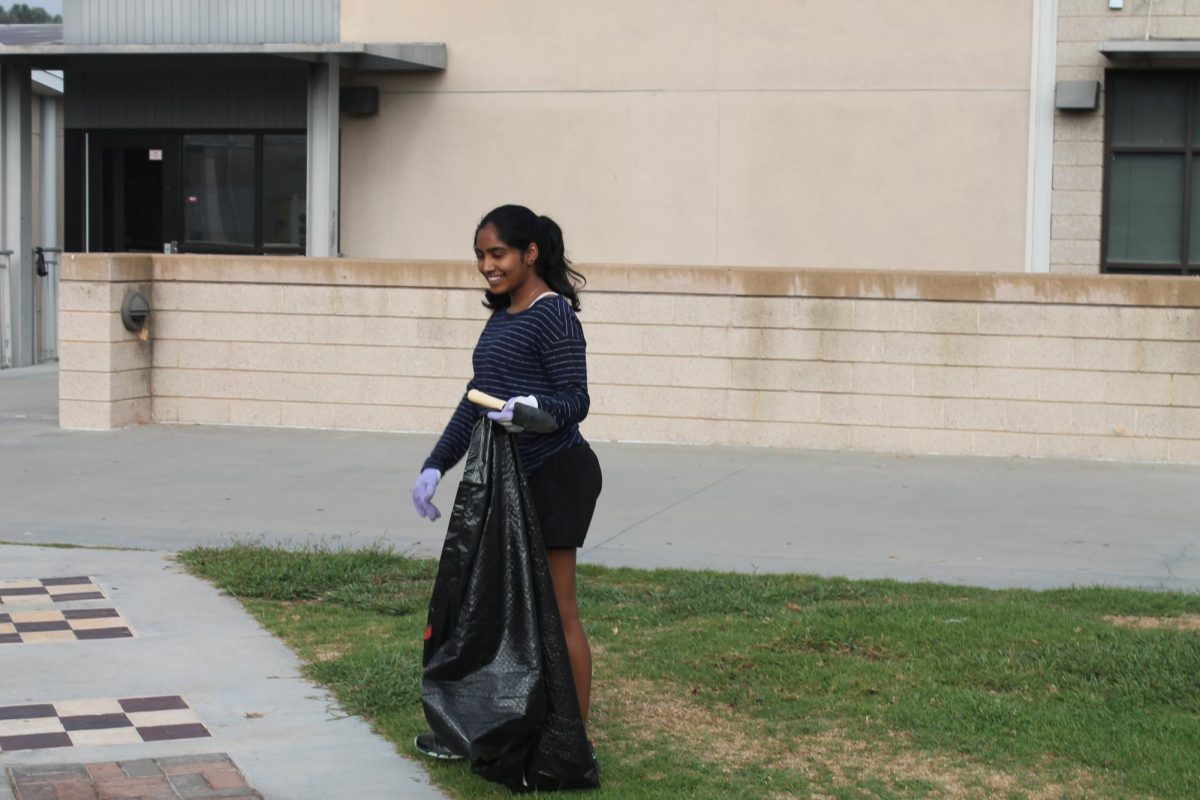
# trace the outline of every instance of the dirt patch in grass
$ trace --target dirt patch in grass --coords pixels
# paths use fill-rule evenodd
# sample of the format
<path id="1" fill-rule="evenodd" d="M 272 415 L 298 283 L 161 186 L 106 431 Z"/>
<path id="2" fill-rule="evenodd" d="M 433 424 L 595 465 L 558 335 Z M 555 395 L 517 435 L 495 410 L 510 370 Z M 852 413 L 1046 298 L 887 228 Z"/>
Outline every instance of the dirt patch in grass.
<path id="1" fill-rule="evenodd" d="M 1053 781 L 1033 770 L 1023 775 L 1017 775 L 962 757 L 957 758 L 897 746 L 904 737 L 888 733 L 896 742 L 865 742 L 849 737 L 834 728 L 818 735 L 799 738 L 792 742 L 793 749 L 780 766 L 814 779 L 823 774 L 831 776 L 833 788 L 853 787 L 862 779 L 884 780 L 894 785 L 918 782 L 934 788 L 932 796 L 952 800 L 985 799 L 1014 796 L 1025 797 L 1031 800 L 1058 800 L 1063 797 L 1091 797 L 1093 783 L 1083 771 L 1078 771 L 1066 782 Z"/>
<path id="2" fill-rule="evenodd" d="M 639 741 L 649 741 L 665 735 L 684 750 L 702 756 L 704 760 L 717 764 L 727 772 L 764 759 L 764 742 L 752 740 L 738 725 L 731 724 L 729 719 L 734 713 L 731 708 L 722 708 L 720 713 L 692 700 L 688 689 L 679 687 L 666 688 L 646 680 L 614 680 L 598 684 L 596 693 L 604 697 L 610 713 L 627 725 Z"/>
<path id="3" fill-rule="evenodd" d="M 313 652 L 314 659 L 318 662 L 322 662 L 333 661 L 341 658 L 344 654 L 344 649 L 336 645 L 326 645 L 324 646 L 318 646 Z"/>
<path id="4" fill-rule="evenodd" d="M 1200 631 L 1200 615 L 1193 614 L 1171 617 L 1117 616 L 1113 615 L 1102 617 L 1106 622 L 1121 627 L 1144 629 L 1169 629 L 1191 631 Z"/>
<path id="5" fill-rule="evenodd" d="M 784 739 L 761 735 L 761 724 L 726 705 L 711 707 L 696 700 L 687 688 L 639 680 L 616 680 L 597 683 L 597 693 L 607 714 L 620 720 L 640 742 L 670 741 L 670 746 L 730 773 L 750 767 L 798 773 L 812 783 L 814 800 L 841 795 L 838 790 L 855 787 L 866 781 L 899 784 L 921 783 L 931 787 L 930 797 L 961 800 L 1016 796 L 1037 800 L 1093 796 L 1096 782 L 1086 773 L 1078 770 L 1065 781 L 1053 780 L 1036 769 L 1017 775 L 971 760 L 904 748 L 904 735 L 890 731 L 882 732 L 886 739 L 873 742 L 860 741 L 835 728 L 816 735 Z"/>

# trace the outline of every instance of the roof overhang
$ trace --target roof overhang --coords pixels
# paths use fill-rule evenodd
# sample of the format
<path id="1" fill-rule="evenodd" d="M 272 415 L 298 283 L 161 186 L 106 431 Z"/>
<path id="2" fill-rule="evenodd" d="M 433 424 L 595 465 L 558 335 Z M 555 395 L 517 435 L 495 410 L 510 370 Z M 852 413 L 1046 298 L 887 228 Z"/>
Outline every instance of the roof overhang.
<path id="1" fill-rule="evenodd" d="M 218 58 L 240 60 L 286 60 L 310 62 L 324 61 L 336 57 L 344 68 L 367 71 L 392 72 L 443 70 L 447 65 L 445 43 L 365 43 L 339 42 L 335 43 L 223 44 L 97 45 L 48 44 L 21 46 L 0 46 L 0 60 L 18 60 L 26 62 L 33 68 L 54 69 L 72 66 L 102 66 L 106 64 L 134 64 L 165 60 L 209 60 Z"/>
<path id="2" fill-rule="evenodd" d="M 63 95 L 63 77 L 61 71 L 34 70 L 31 75 L 31 83 L 33 92 L 38 95 L 55 97 Z"/>
<path id="3" fill-rule="evenodd" d="M 1100 52 L 1108 59 L 1114 61 L 1172 61 L 1200 59 L 1200 39 L 1152 39 L 1146 40 L 1139 39 L 1135 40 L 1114 40 L 1103 42 L 1100 46 Z"/>

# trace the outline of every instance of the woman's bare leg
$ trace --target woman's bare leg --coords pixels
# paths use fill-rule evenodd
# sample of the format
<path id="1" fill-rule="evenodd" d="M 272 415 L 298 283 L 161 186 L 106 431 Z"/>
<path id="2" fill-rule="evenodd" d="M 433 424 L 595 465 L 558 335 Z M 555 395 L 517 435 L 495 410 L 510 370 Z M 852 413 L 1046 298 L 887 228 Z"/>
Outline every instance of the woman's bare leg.
<path id="1" fill-rule="evenodd" d="M 588 719 L 592 673 L 592 658 L 589 644 L 582 625 L 576 599 L 576 549 L 547 549 L 550 571 L 562 623 L 573 676 L 577 692 L 581 716 L 585 726 Z"/>

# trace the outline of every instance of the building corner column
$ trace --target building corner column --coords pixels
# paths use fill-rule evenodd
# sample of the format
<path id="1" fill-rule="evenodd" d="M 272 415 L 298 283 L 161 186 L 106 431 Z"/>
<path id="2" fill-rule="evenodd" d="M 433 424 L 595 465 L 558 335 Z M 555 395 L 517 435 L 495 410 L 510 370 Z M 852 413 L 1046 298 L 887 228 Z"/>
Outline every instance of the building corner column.
<path id="1" fill-rule="evenodd" d="M 340 255 L 339 229 L 340 197 L 340 114 L 339 101 L 340 79 L 340 63 L 338 55 L 328 55 L 325 61 L 310 66 L 308 84 L 308 117 L 307 210 L 306 255 L 313 257 L 336 257 Z"/>
<path id="2" fill-rule="evenodd" d="M 11 251 L 1 279 L 5 281 L 7 291 L 1 291 L 7 306 L 1 310 L 9 336 L 4 355 L 9 357 L 9 366 L 20 367 L 35 364 L 34 307 L 34 269 L 32 253 L 32 114 L 31 71 L 27 66 L 10 62 L 0 64 L 0 250 Z"/>
<path id="3" fill-rule="evenodd" d="M 41 139 L 41 149 L 39 159 L 40 225 L 36 241 L 39 246 L 49 251 L 45 259 L 48 274 L 36 277 L 40 284 L 39 304 L 40 324 L 37 361 L 57 359 L 58 262 L 61 249 L 59 235 L 59 211 L 58 119 L 57 108 L 59 97 L 42 95 L 39 104 Z"/>

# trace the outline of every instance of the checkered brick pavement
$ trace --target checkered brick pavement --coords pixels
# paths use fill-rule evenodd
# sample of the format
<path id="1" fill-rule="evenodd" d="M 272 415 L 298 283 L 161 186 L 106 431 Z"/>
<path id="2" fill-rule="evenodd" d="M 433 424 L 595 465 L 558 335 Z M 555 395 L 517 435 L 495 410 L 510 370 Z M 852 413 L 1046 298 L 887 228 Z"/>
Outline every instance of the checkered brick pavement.
<path id="1" fill-rule="evenodd" d="M 102 600 L 107 599 L 101 589 L 92 578 L 84 576 L 70 577 L 12 580 L 0 581 L 0 605 L 29 604 L 51 602 L 65 602 L 81 600 Z"/>
<path id="2" fill-rule="evenodd" d="M 134 632 L 117 610 L 112 608 L 55 610 L 0 613 L 0 644 L 39 643 L 134 637 Z"/>
<path id="3" fill-rule="evenodd" d="M 62 701 L 50 703 L 0 707 L 0 752 L 91 745 L 121 744 L 211 737 L 209 732 L 181 696 L 155 697 Z"/>
<path id="4" fill-rule="evenodd" d="M 262 800 L 262 796 L 250 787 L 234 763 L 226 754 L 210 754 L 116 762 L 15 767 L 7 771 L 17 800 L 103 800 L 107 798 L 138 798 L 142 800 L 206 800 L 211 797 L 229 800 Z"/>

